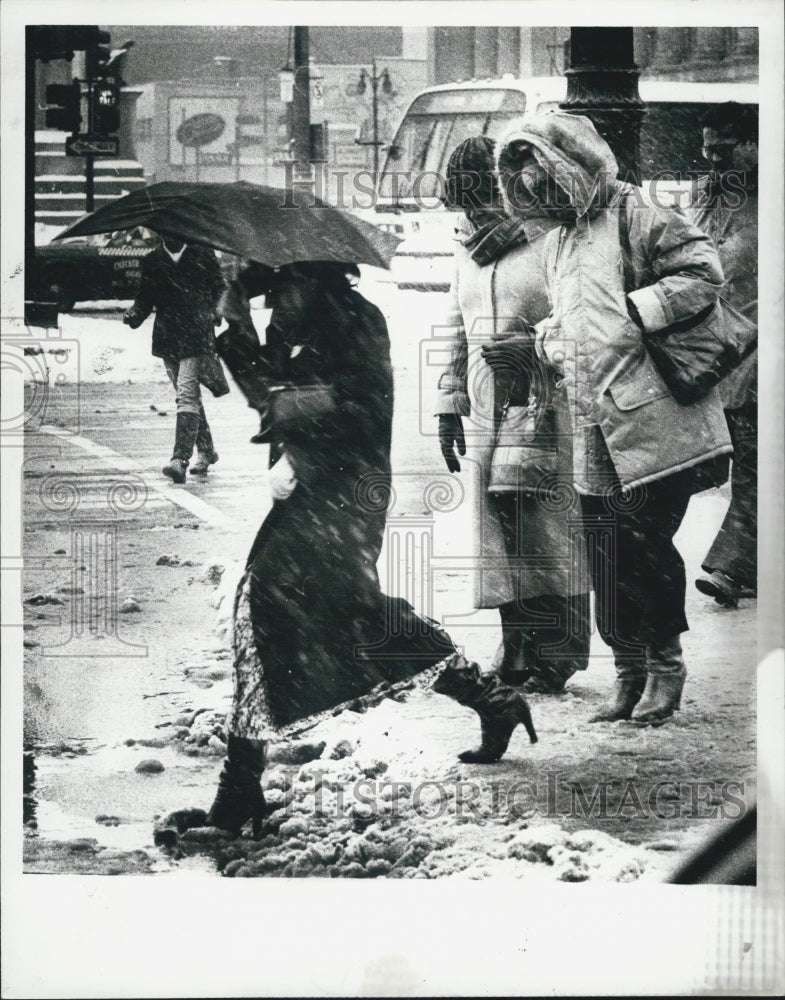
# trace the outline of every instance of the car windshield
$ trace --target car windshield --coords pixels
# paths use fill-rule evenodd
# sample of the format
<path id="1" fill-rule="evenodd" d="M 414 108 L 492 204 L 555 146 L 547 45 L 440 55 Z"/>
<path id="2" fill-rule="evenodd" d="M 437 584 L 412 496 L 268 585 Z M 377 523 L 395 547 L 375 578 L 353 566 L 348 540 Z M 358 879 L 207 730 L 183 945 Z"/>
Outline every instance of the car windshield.
<path id="1" fill-rule="evenodd" d="M 106 238 L 106 242 L 102 245 L 113 247 L 122 247 L 126 246 L 139 247 L 153 247 L 157 245 L 159 239 L 157 235 L 151 231 L 143 227 L 136 227 L 132 230 L 124 230 L 118 231 L 108 234 L 104 234 Z"/>

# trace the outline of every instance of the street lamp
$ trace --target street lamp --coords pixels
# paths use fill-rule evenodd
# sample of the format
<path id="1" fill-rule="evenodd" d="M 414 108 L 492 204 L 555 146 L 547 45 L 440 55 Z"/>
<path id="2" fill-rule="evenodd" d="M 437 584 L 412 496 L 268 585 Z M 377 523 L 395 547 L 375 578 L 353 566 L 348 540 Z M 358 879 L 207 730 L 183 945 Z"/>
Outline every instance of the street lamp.
<path id="1" fill-rule="evenodd" d="M 560 104 L 560 109 L 589 117 L 602 137 L 607 141 L 616 157 L 621 176 L 638 184 L 640 135 L 645 106 L 639 95 L 638 82 L 639 70 L 634 60 L 634 39 L 632 27 L 571 27 L 569 48 L 570 65 L 565 74 L 568 81 L 567 97 Z"/>
<path id="2" fill-rule="evenodd" d="M 390 97 L 393 93 L 393 88 L 389 73 L 386 68 L 377 74 L 375 58 L 372 62 L 372 69 L 370 75 L 365 69 L 361 69 L 360 76 L 356 89 L 358 95 L 364 95 L 367 89 L 367 84 L 370 83 L 372 90 L 372 121 L 373 137 L 372 141 L 355 140 L 356 144 L 366 146 L 373 146 L 374 182 L 378 180 L 379 162 L 379 148 L 383 143 L 378 140 L 378 92 L 380 84 L 383 95 Z"/>

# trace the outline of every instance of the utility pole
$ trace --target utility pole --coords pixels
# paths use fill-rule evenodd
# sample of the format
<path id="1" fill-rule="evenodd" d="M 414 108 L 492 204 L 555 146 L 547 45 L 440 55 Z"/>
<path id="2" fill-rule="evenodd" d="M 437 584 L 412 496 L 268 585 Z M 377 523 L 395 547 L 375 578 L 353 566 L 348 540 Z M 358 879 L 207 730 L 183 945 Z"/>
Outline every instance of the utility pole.
<path id="1" fill-rule="evenodd" d="M 35 108 L 36 60 L 37 56 L 35 30 L 33 26 L 27 26 L 25 44 L 25 214 L 24 233 L 25 301 L 31 298 L 26 287 L 31 283 L 35 262 Z"/>
<path id="2" fill-rule="evenodd" d="M 591 119 L 600 134 L 609 144 L 617 160 L 621 177 L 635 183 L 639 183 L 640 132 L 645 106 L 639 95 L 638 84 L 639 70 L 634 61 L 633 29 L 629 27 L 597 28 L 582 28 L 572 27 L 570 41 L 570 66 L 565 73 L 568 81 L 567 98 L 559 105 L 563 110 L 585 115 Z"/>
<path id="3" fill-rule="evenodd" d="M 311 180 L 310 111 L 309 27 L 294 27 L 294 80 L 292 106 L 292 132 L 294 163 L 294 186 L 310 188 Z"/>
<path id="4" fill-rule="evenodd" d="M 87 131 L 89 135 L 94 134 L 95 127 L 94 118 L 93 81 L 97 75 L 98 65 L 98 52 L 99 40 L 97 34 L 90 42 L 86 50 L 85 57 L 86 82 L 87 86 Z M 88 151 L 85 156 L 86 213 L 92 213 L 95 207 L 94 196 L 95 187 L 94 180 L 94 155 Z"/>

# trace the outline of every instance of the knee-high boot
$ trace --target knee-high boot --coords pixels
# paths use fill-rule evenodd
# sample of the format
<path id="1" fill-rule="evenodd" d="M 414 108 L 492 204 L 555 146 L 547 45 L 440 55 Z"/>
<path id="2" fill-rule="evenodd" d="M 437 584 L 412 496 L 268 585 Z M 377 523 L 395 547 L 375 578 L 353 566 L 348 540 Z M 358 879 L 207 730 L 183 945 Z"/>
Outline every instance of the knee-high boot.
<path id="1" fill-rule="evenodd" d="M 199 414 L 188 411 L 178 411 L 176 420 L 175 441 L 171 461 L 161 469 L 163 474 L 177 483 L 185 483 L 185 473 L 193 451 L 199 425 Z"/>
<path id="2" fill-rule="evenodd" d="M 664 721 L 680 708 L 681 697 L 687 673 L 682 654 L 680 636 L 676 635 L 665 640 L 650 642 L 646 647 L 646 663 L 647 677 L 644 691 L 632 714 L 632 720 L 639 723 L 650 724 Z"/>
<path id="3" fill-rule="evenodd" d="M 192 475 L 206 475 L 210 465 L 217 463 L 219 456 L 215 450 L 210 428 L 207 420 L 203 405 L 200 404 L 198 428 L 195 443 L 197 454 L 197 460 L 189 470 Z"/>
<path id="4" fill-rule="evenodd" d="M 591 722 L 629 720 L 643 694 L 647 676 L 643 656 L 632 654 L 628 649 L 613 647 L 616 671 L 616 678 L 610 701 L 588 720 Z"/>
<path id="5" fill-rule="evenodd" d="M 261 824 L 265 811 L 265 803 L 260 781 L 265 765 L 265 741 L 228 735 L 227 755 L 219 779 L 217 794 L 206 819 L 206 824 L 228 830 L 238 835 L 246 821 L 252 820 L 254 837 L 261 833 Z"/>
<path id="6" fill-rule="evenodd" d="M 450 656 L 445 662 L 445 666 L 432 685 L 433 691 L 451 697 L 459 703 L 475 710 L 481 718 L 481 747 L 459 753 L 459 759 L 467 763 L 491 763 L 499 760 L 506 751 L 513 732 L 520 723 L 524 725 L 532 743 L 537 742 L 537 737 L 532 721 L 528 704 L 521 693 L 503 682 L 497 673 L 481 674 L 478 664 L 469 662 L 459 653 Z"/>

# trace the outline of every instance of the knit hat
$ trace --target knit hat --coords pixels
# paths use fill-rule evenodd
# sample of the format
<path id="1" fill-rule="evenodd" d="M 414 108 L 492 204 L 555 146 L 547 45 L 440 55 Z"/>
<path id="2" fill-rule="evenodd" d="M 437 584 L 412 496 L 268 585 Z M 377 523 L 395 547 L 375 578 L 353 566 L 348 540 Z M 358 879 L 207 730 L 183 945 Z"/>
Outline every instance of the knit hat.
<path id="1" fill-rule="evenodd" d="M 498 199 L 498 188 L 494 174 L 495 160 L 495 142 L 487 136 L 474 136 L 465 140 L 454 149 L 447 163 L 444 204 L 448 207 L 465 210 L 471 208 L 490 208 Z"/>

